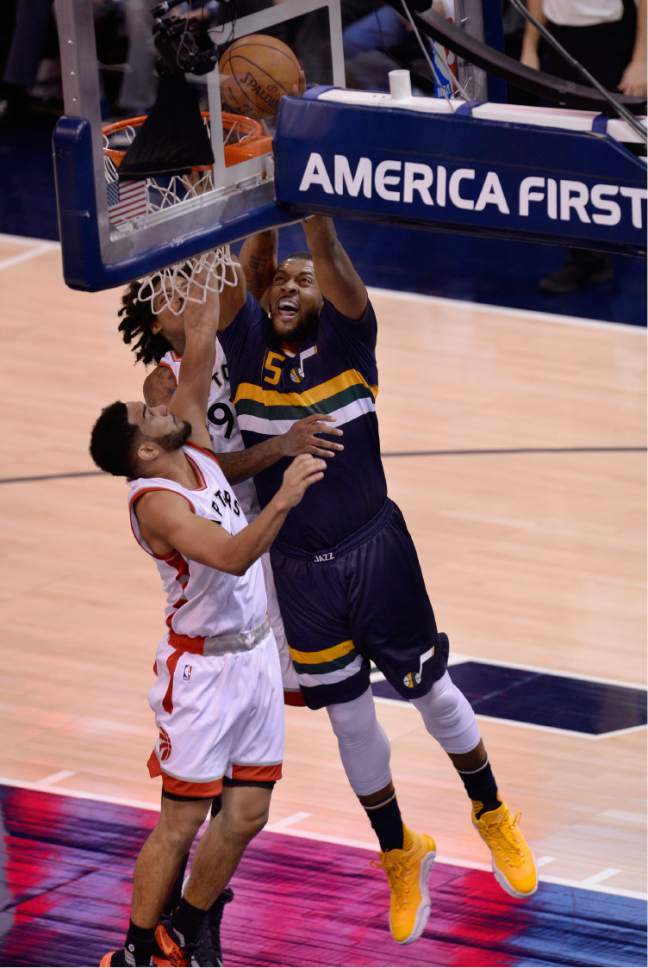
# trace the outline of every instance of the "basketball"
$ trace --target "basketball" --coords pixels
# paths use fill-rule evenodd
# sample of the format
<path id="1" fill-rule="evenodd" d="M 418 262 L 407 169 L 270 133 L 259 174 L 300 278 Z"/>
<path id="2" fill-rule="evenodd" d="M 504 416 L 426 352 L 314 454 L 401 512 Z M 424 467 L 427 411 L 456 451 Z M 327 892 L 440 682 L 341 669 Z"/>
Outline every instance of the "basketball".
<path id="1" fill-rule="evenodd" d="M 305 86 L 303 73 L 299 61 L 289 46 L 272 36 L 263 34 L 253 34 L 237 40 L 228 48 L 219 63 L 223 104 L 229 110 L 259 118 L 273 116 L 278 112 L 280 98 L 284 95 L 302 94 Z"/>

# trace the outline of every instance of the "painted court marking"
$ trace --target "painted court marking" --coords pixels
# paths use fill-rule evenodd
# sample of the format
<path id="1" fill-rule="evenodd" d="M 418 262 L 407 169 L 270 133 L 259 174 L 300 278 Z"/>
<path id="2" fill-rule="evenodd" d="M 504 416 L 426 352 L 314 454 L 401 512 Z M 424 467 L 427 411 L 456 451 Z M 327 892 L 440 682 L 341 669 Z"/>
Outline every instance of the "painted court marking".
<path id="1" fill-rule="evenodd" d="M 269 825 L 264 829 L 276 832 L 283 831 L 287 828 L 313 815 L 307 812 L 297 812 Z"/>
<path id="2" fill-rule="evenodd" d="M 434 306 L 453 306 L 476 312 L 500 316 L 526 316 L 531 320 L 544 321 L 562 325 L 571 325 L 604 328 L 614 327 L 632 331 L 645 338 L 645 329 L 640 326 L 609 321 L 604 321 L 532 310 L 519 310 L 512 307 L 502 307 L 494 304 L 478 303 L 425 294 L 375 287 L 368 287 L 370 294 L 393 298 L 397 297 L 407 302 L 422 302 Z M 0 233 L 0 241 L 36 246 L 35 250 L 0 262 L 0 269 L 8 268 L 12 265 L 60 247 L 60 243 L 27 236 L 18 236 Z"/>
<path id="3" fill-rule="evenodd" d="M 448 660 L 448 668 L 470 662 L 533 673 L 638 690 L 645 689 L 645 684 L 554 669 L 472 655 L 451 651 Z M 593 734 L 552 726 L 499 717 L 477 711 L 476 718 L 505 725 L 534 730 L 574 738 L 583 739 L 589 742 L 600 742 L 617 737 L 646 730 L 646 724 L 638 724 L 598 734 Z M 374 696 L 374 700 L 378 703 L 398 705 L 402 708 L 414 708 L 406 700 L 380 696 Z M 370 682 L 375 683 L 384 680 L 384 675 L 377 669 L 373 669 L 370 674 Z"/>
<path id="4" fill-rule="evenodd" d="M 477 303 L 421 293 L 417 293 L 374 287 L 367 287 L 370 295 L 374 294 L 387 297 L 400 297 L 405 301 L 426 303 L 430 305 L 446 306 L 450 305 L 469 310 L 499 316 L 515 316 L 518 320 L 521 316 L 528 317 L 532 321 L 541 321 L 562 325 L 583 326 L 606 329 L 613 327 L 635 332 L 645 338 L 646 331 L 644 327 L 631 324 L 608 321 L 595 320 L 583 317 L 569 316 L 533 310 L 515 308 L 485 303 Z"/>
<path id="5" fill-rule="evenodd" d="M 645 814 L 635 812 L 612 809 L 603 812 L 600 816 L 610 819 L 639 825 L 643 828 L 646 822 L 646 818 Z"/>
<path id="6" fill-rule="evenodd" d="M 526 722 L 521 720 L 508 719 L 478 712 L 474 712 L 477 720 L 484 720 L 512 727 L 532 730 L 560 735 L 574 739 L 590 742 L 599 742 L 622 735 L 646 730 L 646 723 L 600 734 L 592 734 L 546 725 Z M 403 709 L 416 709 L 413 705 L 405 699 L 396 699 L 375 695 L 373 696 L 375 703 L 396 705 Z M 381 673 L 371 676 L 371 682 L 376 682 L 385 678 Z M 552 675 L 562 675 L 554 671 Z M 482 659 L 477 661 L 486 662 L 487 660 Z"/>
<path id="7" fill-rule="evenodd" d="M 554 676 L 635 689 L 645 689 L 645 683 L 595 676 L 578 672 L 553 669 L 546 667 L 525 664 L 507 660 L 501 660 L 451 651 L 448 666 L 465 662 L 473 662 Z"/>
<path id="8" fill-rule="evenodd" d="M 159 811 L 159 805 L 132 799 L 56 787 L 44 787 L 41 783 L 37 783 L 0 776 L 0 785 L 51 793 L 55 795 L 115 804 L 155 812 Z M 584 880 L 576 880 L 568 878 L 545 875 L 539 879 L 544 882 L 577 889 L 584 889 L 603 894 L 608 894 L 646 901 L 648 896 L 642 892 L 615 887 L 599 887 L 599 882 L 621 872 L 616 869 L 607 869 Z M 292 829 L 288 827 L 277 830 L 274 824 L 265 829 L 270 833 L 277 832 L 286 836 L 324 842 L 366 850 L 375 855 L 376 846 L 367 842 L 337 836 Z M 491 871 L 491 865 L 437 854 L 437 861 L 442 864 L 476 870 Z M 287 819 L 295 818 L 294 814 Z"/>
<path id="9" fill-rule="evenodd" d="M 39 781 L 37 781 L 37 785 L 41 787 L 53 786 L 57 783 L 76 775 L 76 771 L 64 770 L 59 771 L 48 775 Z"/>
<path id="10" fill-rule="evenodd" d="M 16 265 L 34 258 L 58 248 L 58 243 L 46 242 L 36 246 L 33 248 L 0 261 L 0 271 L 10 268 Z M 0 241 L 2 240 L 2 236 L 0 236 Z"/>
<path id="11" fill-rule="evenodd" d="M 581 882 L 583 886 L 588 887 L 598 884 L 622 872 L 619 869 L 613 868 L 606 868 L 587 878 Z"/>
<path id="12" fill-rule="evenodd" d="M 575 447 L 515 448 L 492 448 L 468 450 L 459 449 L 439 451 L 432 450 L 422 451 L 403 451 L 381 452 L 381 459 L 423 458 L 503 456 L 511 456 L 547 454 L 581 454 L 604 453 L 625 454 L 646 453 L 646 446 L 597 446 Z M 98 470 L 78 471 L 0 478 L 0 485 L 41 482 L 42 481 L 89 477 L 106 477 L 105 472 Z"/>

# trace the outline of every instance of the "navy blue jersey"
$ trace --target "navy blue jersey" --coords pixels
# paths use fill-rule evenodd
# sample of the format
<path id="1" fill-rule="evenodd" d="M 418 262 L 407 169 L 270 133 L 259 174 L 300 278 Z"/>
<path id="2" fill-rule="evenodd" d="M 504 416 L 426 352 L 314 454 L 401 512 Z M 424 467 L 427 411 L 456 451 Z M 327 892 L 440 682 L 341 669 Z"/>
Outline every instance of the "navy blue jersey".
<path id="1" fill-rule="evenodd" d="M 277 538 L 277 545 L 315 552 L 333 547 L 367 524 L 383 505 L 388 492 L 380 456 L 379 432 L 375 404 L 378 376 L 375 352 L 377 324 L 373 308 L 369 302 L 360 320 L 352 320 L 339 313 L 330 302 L 324 302 L 315 339 L 305 341 L 293 353 L 277 344 L 269 317 L 250 294 L 245 305 L 220 338 L 228 360 L 232 397 L 245 443 L 248 447 L 288 430 L 294 421 L 313 413 L 332 414 L 344 431 L 344 451 L 327 461 L 328 468 L 323 480 L 309 489 L 301 503 L 291 511 Z M 265 506 L 279 489 L 283 473 L 290 461 L 286 458 L 254 477 L 261 506 Z"/>

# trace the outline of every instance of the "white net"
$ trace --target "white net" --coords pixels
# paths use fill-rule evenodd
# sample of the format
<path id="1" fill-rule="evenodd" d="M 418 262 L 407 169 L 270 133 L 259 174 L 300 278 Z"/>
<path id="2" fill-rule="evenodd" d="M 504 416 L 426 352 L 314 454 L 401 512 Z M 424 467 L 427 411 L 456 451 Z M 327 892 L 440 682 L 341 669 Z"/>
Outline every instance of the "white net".
<path id="1" fill-rule="evenodd" d="M 165 309 L 176 315 L 181 315 L 189 302 L 204 303 L 209 292 L 222 292 L 225 286 L 236 286 L 238 279 L 229 245 L 224 245 L 183 261 L 155 271 L 142 279 L 137 298 L 142 302 L 149 302 L 155 315 Z M 214 186 L 211 171 L 172 176 L 165 181 L 146 179 L 148 211 L 157 211 L 174 206 L 202 194 Z"/>
<path id="2" fill-rule="evenodd" d="M 153 312 L 157 315 L 165 309 L 176 315 L 182 315 L 188 302 L 205 303 L 209 292 L 221 292 L 225 286 L 235 286 L 238 280 L 235 263 L 232 258 L 229 246 L 225 245 L 174 265 L 159 270 L 141 279 L 137 297 L 137 301 L 150 303 Z"/>

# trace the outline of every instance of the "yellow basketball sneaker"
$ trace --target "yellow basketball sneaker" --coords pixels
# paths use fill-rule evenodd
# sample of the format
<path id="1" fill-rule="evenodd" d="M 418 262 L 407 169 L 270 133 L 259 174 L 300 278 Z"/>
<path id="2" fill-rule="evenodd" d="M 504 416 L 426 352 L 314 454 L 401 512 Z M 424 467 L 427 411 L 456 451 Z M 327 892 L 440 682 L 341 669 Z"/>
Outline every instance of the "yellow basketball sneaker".
<path id="1" fill-rule="evenodd" d="M 430 901 L 427 881 L 429 871 L 436 855 L 436 846 L 432 837 L 426 834 L 417 834 L 403 825 L 404 835 L 403 848 L 382 852 L 379 861 L 375 861 L 374 865 L 380 867 L 386 872 L 390 887 L 390 913 L 389 920 L 391 933 L 395 941 L 402 944 L 408 944 L 417 940 L 425 928 L 430 912 Z"/>
<path id="2" fill-rule="evenodd" d="M 524 898 L 533 894 L 537 888 L 537 874 L 534 855 L 518 826 L 519 813 L 514 816 L 504 801 L 497 809 L 485 812 L 479 820 L 476 815 L 483 805 L 477 801 L 473 801 L 472 821 L 482 839 L 490 849 L 492 857 L 492 870 L 497 881 L 506 892 L 515 897 Z"/>

